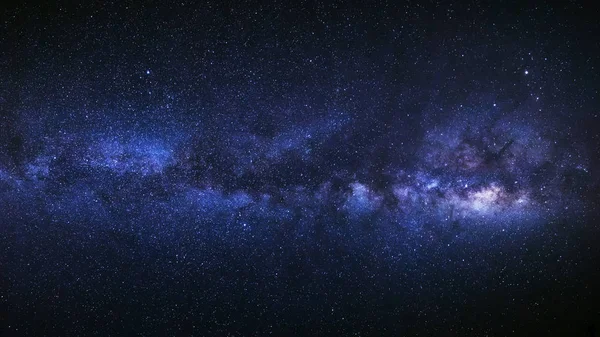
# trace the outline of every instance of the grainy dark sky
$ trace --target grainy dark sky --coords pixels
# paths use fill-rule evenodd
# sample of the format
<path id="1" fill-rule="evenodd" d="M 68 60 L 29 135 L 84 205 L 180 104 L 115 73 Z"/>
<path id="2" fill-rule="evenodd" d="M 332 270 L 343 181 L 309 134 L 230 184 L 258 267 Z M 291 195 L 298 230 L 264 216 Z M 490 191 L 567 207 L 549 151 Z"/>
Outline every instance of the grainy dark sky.
<path id="1" fill-rule="evenodd" d="M 592 7 L 573 1 L 557 5 L 514 2 L 336 2 L 289 1 L 249 2 L 159 2 L 104 1 L 74 4 L 25 2 L 0 7 L 0 335 L 126 335 L 130 336 L 367 335 L 503 336 L 508 335 L 590 336 L 597 332 L 600 310 L 598 223 L 600 124 L 600 24 Z"/>

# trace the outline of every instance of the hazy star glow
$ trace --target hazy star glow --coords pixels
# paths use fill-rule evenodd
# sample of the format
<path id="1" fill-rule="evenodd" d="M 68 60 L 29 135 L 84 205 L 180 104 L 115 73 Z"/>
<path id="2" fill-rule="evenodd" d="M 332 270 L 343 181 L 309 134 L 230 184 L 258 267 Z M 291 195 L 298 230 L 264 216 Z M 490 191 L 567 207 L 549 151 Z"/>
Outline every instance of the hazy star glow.
<path id="1" fill-rule="evenodd" d="M 223 336 L 344 336 L 355 335 L 432 336 L 577 335 L 579 326 L 594 332 L 598 294 L 598 232 L 599 160 L 598 95 L 600 59 L 598 19 L 582 4 L 428 3 L 269 2 L 262 4 L 182 1 L 140 4 L 107 1 L 73 5 L 21 3 L 0 11 L 0 228 L 0 322 L 0 335 Z"/>

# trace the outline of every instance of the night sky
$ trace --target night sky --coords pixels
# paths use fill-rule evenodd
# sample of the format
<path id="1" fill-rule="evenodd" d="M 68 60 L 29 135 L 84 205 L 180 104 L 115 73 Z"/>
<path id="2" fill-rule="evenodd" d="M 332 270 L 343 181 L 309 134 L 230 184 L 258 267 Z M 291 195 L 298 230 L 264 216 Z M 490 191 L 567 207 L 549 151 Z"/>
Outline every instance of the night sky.
<path id="1" fill-rule="evenodd" d="M 32 2 L 0 6 L 0 336 L 382 336 L 597 336 L 600 332 L 600 24 L 594 7 L 571 1 L 557 5 L 516 2 L 344 2 L 333 1 L 201 2 L 82 1 L 80 5 Z"/>

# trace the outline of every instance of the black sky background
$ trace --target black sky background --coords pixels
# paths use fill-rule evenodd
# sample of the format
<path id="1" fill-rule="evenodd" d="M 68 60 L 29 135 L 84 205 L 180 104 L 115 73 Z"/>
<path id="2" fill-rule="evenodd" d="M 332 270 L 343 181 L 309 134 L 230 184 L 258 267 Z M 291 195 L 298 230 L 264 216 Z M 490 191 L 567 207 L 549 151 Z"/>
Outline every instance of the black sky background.
<path id="1" fill-rule="evenodd" d="M 0 336 L 153 335 L 243 336 L 252 335 L 595 336 L 600 322 L 598 218 L 600 127 L 600 27 L 593 6 L 582 1 L 553 4 L 510 2 L 337 2 L 155 2 L 109 1 L 74 4 L 31 2 L 3 4 L 0 10 Z"/>

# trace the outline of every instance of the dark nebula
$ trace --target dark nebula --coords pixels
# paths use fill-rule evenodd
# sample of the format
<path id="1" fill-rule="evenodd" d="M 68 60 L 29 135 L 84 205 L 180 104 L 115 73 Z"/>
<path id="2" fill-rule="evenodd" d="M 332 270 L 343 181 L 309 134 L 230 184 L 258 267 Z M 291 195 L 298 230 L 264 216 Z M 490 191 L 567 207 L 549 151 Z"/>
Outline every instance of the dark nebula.
<path id="1" fill-rule="evenodd" d="M 368 336 L 596 336 L 600 327 L 600 259 L 598 204 L 600 188 L 600 23 L 592 6 L 572 2 L 556 5 L 520 2 L 297 2 L 168 2 L 101 1 L 72 4 L 27 2 L 1 5 L 0 22 L 0 335 L 5 336 Z"/>

